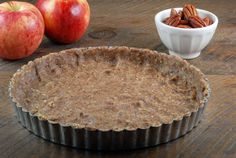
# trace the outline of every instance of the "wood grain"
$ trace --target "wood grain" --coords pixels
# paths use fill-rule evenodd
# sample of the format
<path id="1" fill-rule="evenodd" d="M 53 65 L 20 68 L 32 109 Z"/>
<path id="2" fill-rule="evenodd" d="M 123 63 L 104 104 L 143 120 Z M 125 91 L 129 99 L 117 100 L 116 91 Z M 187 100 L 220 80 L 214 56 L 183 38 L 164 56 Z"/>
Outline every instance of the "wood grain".
<path id="1" fill-rule="evenodd" d="M 164 45 L 161 42 L 157 33 L 154 22 L 154 15 L 158 12 L 164 9 L 178 6 L 181 7 L 186 1 L 176 1 L 169 0 L 164 2 L 159 0 L 111 0 L 89 0 L 91 8 L 91 20 L 89 28 L 87 32 L 81 40 L 71 45 L 57 45 L 45 39 L 34 55 L 22 61 L 15 63 L 0 60 L 0 71 L 3 70 L 15 71 L 19 66 L 26 63 L 27 61 L 46 54 L 50 52 L 61 50 L 74 47 L 98 46 L 101 45 L 121 45 L 139 47 L 153 49 L 167 53 L 168 51 Z M 220 22 L 215 35 L 209 46 L 202 51 L 202 55 L 198 58 L 189 62 L 200 68 L 205 74 L 236 74 L 236 56 L 235 52 L 236 48 L 236 35 L 235 28 L 236 18 L 232 14 L 228 14 L 228 10 L 235 10 L 234 5 L 236 2 L 233 0 L 227 0 L 227 2 L 209 0 L 202 2 L 197 0 L 194 4 L 199 8 L 203 8 L 216 14 L 219 18 L 219 22 Z"/>
<path id="2" fill-rule="evenodd" d="M 0 143 L 0 149 L 1 157 L 43 157 L 50 153 L 50 156 L 64 157 L 87 156 L 96 157 L 99 155 L 108 157 L 117 156 L 117 154 L 122 157 L 154 157 L 157 155 L 162 155 L 162 157 L 221 157 L 225 156 L 232 157 L 236 156 L 236 105 L 235 107 L 236 98 L 231 96 L 236 96 L 236 76 L 232 75 L 222 76 L 224 75 L 212 75 L 206 76 L 209 78 L 212 90 L 212 95 L 203 119 L 197 128 L 185 136 L 172 142 L 148 149 L 122 152 L 117 153 L 115 152 L 110 153 L 94 152 L 83 151 L 61 146 L 45 141 L 30 133 L 20 125 L 14 117 L 15 115 L 10 105 L 11 104 L 8 98 L 7 89 L 8 82 L 12 74 L 8 72 L 1 72 L 0 85 L 4 85 L 1 92 L 2 102 L 0 105 L 1 110 L 0 115 L 0 140 L 5 143 Z"/>
<path id="3" fill-rule="evenodd" d="M 161 157 L 220 157 L 236 157 L 236 59 L 236 31 L 236 21 L 235 14 L 229 14 L 229 11 L 235 12 L 236 1 L 232 0 L 222 1 L 209 0 L 201 1 L 165 0 L 167 1 L 155 0 L 89 0 L 92 15 L 89 29 L 81 40 L 71 45 L 56 45 L 45 38 L 40 47 L 32 56 L 22 60 L 16 61 L 11 61 L 0 60 L 0 158 L 16 158 L 27 157 L 31 158 L 52 157 L 56 157 L 60 158 L 65 157 L 138 157 L 148 157 L 152 158 Z M 106 153 L 102 152 L 86 151 L 78 150 L 58 145 L 45 141 L 30 133 L 19 124 L 15 118 L 8 95 L 8 86 L 9 80 L 14 72 L 21 66 L 29 61 L 52 52 L 74 47 L 81 47 L 107 45 L 121 45 L 152 49 L 167 53 L 167 49 L 161 42 L 155 28 L 154 19 L 155 13 L 164 9 L 183 6 L 187 2 L 193 3 L 199 8 L 203 8 L 216 14 L 219 18 L 220 23 L 213 39 L 209 45 L 203 51 L 200 57 L 189 62 L 198 67 L 206 74 L 209 79 L 212 90 L 212 94 L 202 122 L 193 131 L 177 140 L 152 148 L 132 151 L 116 152 L 110 152 Z"/>

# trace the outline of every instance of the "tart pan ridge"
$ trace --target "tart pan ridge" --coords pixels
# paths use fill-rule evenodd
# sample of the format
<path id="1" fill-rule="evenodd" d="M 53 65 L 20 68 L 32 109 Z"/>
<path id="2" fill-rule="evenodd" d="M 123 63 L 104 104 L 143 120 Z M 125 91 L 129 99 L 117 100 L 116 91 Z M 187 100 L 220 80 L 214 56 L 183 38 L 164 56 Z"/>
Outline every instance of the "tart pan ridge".
<path id="1" fill-rule="evenodd" d="M 204 110 L 207 104 L 210 93 L 210 89 L 208 81 L 204 75 L 200 70 L 178 57 L 172 56 L 146 49 L 132 48 L 120 46 L 118 47 L 113 46 L 109 47 L 104 46 L 102 47 L 75 48 L 59 52 L 60 55 L 72 52 L 77 52 L 77 54 L 81 52 L 92 52 L 96 57 L 96 50 L 105 51 L 119 51 L 123 52 L 130 51 L 138 53 L 140 52 L 146 54 L 143 56 L 156 56 L 162 58 L 162 60 L 169 60 L 172 62 L 180 62 L 183 67 L 183 71 L 185 67 L 196 75 L 203 87 L 201 94 L 200 104 L 197 109 L 186 114 L 180 118 L 164 123 L 157 125 L 151 125 L 144 128 L 142 127 L 122 129 L 100 129 L 85 127 L 81 127 L 74 125 L 56 122 L 37 115 L 27 110 L 24 106 L 19 104 L 13 93 L 15 80 L 17 80 L 17 76 L 34 63 L 34 61 L 31 61 L 26 65 L 20 68 L 13 76 L 10 82 L 9 89 L 10 97 L 12 101 L 14 109 L 17 115 L 17 118 L 22 125 L 34 134 L 52 142 L 81 149 L 102 150 L 122 150 L 142 148 L 153 146 L 163 143 L 165 143 L 178 138 L 184 135 L 198 125 L 201 119 Z M 52 53 L 50 54 L 35 60 L 42 60 L 50 56 L 58 55 L 58 53 Z"/>

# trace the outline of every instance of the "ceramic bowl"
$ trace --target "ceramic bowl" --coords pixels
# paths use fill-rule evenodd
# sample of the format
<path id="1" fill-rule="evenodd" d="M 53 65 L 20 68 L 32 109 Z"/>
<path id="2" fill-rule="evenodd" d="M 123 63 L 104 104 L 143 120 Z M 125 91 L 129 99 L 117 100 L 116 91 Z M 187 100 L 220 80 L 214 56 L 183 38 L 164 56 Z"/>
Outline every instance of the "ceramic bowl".
<path id="1" fill-rule="evenodd" d="M 201 18 L 208 17 L 213 20 L 213 24 L 209 26 L 201 28 L 179 28 L 170 26 L 164 23 L 163 22 L 165 18 L 169 17 L 171 9 L 167 9 L 160 12 L 155 15 L 155 21 L 157 30 L 161 40 L 165 46 L 169 49 L 169 54 L 179 56 L 185 59 L 192 59 L 198 57 L 203 49 L 208 45 L 212 38 L 214 34 L 218 24 L 218 19 L 216 15 L 208 11 L 200 9 L 197 9 L 198 13 Z M 178 11 L 183 9 L 181 8 L 175 8 Z"/>

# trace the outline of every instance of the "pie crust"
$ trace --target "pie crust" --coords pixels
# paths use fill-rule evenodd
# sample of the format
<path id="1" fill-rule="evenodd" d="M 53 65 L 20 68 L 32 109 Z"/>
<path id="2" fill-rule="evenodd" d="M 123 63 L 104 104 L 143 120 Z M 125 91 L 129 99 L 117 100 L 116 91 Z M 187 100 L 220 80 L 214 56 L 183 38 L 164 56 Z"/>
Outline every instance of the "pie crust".
<path id="1" fill-rule="evenodd" d="M 35 134 L 54 142 L 80 148 L 109 150 L 137 148 L 151 146 L 155 145 L 175 139 L 189 131 L 199 122 L 202 112 L 207 102 L 210 92 L 209 84 L 201 71 L 178 57 L 168 55 L 151 50 L 125 47 L 90 47 L 88 48 L 72 49 L 50 54 L 30 62 L 15 73 L 10 83 L 10 94 L 19 119 L 24 126 Z M 128 137 L 134 137 L 130 142 Z M 127 142 L 134 145 L 127 146 Z"/>

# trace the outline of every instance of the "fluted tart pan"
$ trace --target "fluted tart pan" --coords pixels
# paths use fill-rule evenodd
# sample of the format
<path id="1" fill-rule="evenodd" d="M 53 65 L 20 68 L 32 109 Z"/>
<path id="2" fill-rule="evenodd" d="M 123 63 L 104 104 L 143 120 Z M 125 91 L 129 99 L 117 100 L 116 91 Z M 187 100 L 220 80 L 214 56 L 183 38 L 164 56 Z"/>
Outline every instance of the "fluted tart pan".
<path id="1" fill-rule="evenodd" d="M 180 58 L 153 51 L 147 49 L 143 49 L 124 47 L 90 47 L 88 48 L 72 49 L 50 54 L 30 62 L 22 67 L 15 73 L 10 82 L 9 91 L 12 102 L 19 121 L 24 127 L 36 135 L 52 142 L 81 149 L 104 150 L 122 150 L 142 148 L 153 146 L 171 141 L 184 135 L 198 125 L 208 101 L 210 94 L 210 89 L 207 79 L 201 71 Z M 176 94 L 170 94 L 168 99 L 157 99 L 163 94 L 156 90 L 155 86 L 166 86 L 170 88 L 160 87 L 163 92 L 176 91 Z M 150 84 L 148 81 L 143 80 L 139 82 L 139 79 L 149 79 L 153 86 L 148 88 L 142 94 L 138 93 Z M 119 92 L 118 88 L 111 90 L 113 83 L 121 87 L 127 83 L 129 88 L 124 87 Z M 109 102 L 103 102 L 110 95 L 113 97 L 114 105 Z M 56 89 L 53 92 L 54 85 L 65 84 L 61 90 Z M 63 75 L 63 70 L 74 69 L 77 71 Z M 79 91 L 86 87 L 88 82 L 91 84 L 87 91 L 81 92 Z M 72 97 L 61 104 L 58 100 L 67 97 Z M 70 84 L 69 79 L 75 83 L 71 88 L 67 88 Z M 81 87 L 76 89 L 77 82 L 83 83 Z M 143 100 L 137 101 L 135 97 L 141 97 L 145 96 Z M 154 92 L 149 95 L 143 95 L 145 92 Z M 78 79 L 72 80 L 78 72 Z M 182 85 L 186 86 L 184 90 L 178 87 Z M 107 70 L 107 64 L 113 68 Z M 47 90 L 45 87 L 49 86 L 53 87 Z M 77 96 L 80 100 L 72 100 Z M 125 97 L 122 93 L 128 91 Z M 162 79 L 166 77 L 169 79 L 162 81 Z M 182 93 L 190 96 L 181 96 Z M 59 92 L 63 94 L 58 98 Z M 127 108 L 121 109 L 126 104 Z M 126 81 L 120 81 L 125 77 Z M 133 117 L 138 118 L 135 122 Z M 164 101 L 173 100 L 168 103 Z M 94 72 L 90 69 L 94 67 Z M 98 82 L 99 74 L 101 78 Z M 91 85 L 96 91 L 91 89 Z M 70 93 L 70 89 L 75 90 Z M 82 95 L 85 100 L 81 100 Z M 151 97 L 156 99 L 151 101 Z M 107 113 L 110 109 L 111 114 Z M 150 76 L 141 76 L 146 74 Z M 56 84 L 51 83 L 54 80 Z M 188 105 L 188 102 L 194 105 Z M 142 71 L 138 70 L 143 67 Z M 94 77 L 90 76 L 95 73 Z M 104 74 L 100 71 L 104 70 Z M 66 91 L 65 95 L 62 91 Z M 137 115 L 133 114 L 137 111 Z M 144 109 L 147 107 L 151 109 Z"/>

